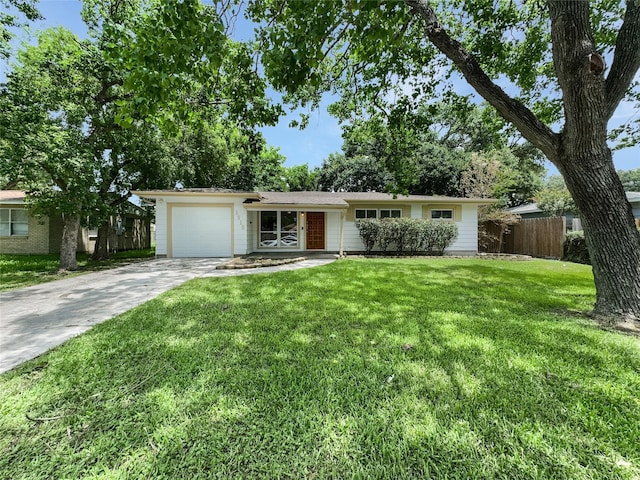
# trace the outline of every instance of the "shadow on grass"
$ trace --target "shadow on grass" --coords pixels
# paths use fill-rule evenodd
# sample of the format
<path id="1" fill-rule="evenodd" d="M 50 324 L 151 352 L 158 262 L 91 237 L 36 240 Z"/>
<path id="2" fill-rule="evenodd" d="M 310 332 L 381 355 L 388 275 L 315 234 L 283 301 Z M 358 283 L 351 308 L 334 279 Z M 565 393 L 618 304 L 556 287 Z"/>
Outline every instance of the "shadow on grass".
<path id="1" fill-rule="evenodd" d="M 193 281 L 109 322 L 2 377 L 2 430 L 0 470 L 39 477 L 103 475 L 162 478 L 360 477 L 375 478 L 449 477 L 470 478 L 633 478 L 640 474 L 637 441 L 640 436 L 640 351 L 637 341 L 601 331 L 582 321 L 556 314 L 563 310 L 587 310 L 594 295 L 588 269 L 551 262 L 382 261 L 341 261 L 323 268 L 268 275 Z M 26 421 L 25 413 L 50 421 Z"/>
<path id="2" fill-rule="evenodd" d="M 93 261 L 88 253 L 77 253 L 78 270 L 72 272 L 64 271 L 59 271 L 59 254 L 39 255 L 0 254 L 0 276 L 3 280 L 0 284 L 0 291 L 4 291 L 38 284 L 78 275 L 85 273 L 109 269 L 123 264 L 147 260 L 155 256 L 155 248 L 139 250 L 134 250 L 112 253 L 110 259 L 98 261 Z"/>

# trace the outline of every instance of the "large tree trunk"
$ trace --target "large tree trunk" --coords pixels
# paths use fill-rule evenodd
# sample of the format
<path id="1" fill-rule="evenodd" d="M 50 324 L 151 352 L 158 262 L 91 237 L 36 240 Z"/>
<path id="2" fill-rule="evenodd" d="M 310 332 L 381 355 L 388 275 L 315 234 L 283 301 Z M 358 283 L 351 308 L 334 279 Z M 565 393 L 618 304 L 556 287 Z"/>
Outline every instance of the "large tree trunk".
<path id="1" fill-rule="evenodd" d="M 562 174 L 579 210 L 593 269 L 596 292 L 595 314 L 612 322 L 632 326 L 631 320 L 640 321 L 640 234 L 636 228 L 631 207 L 626 198 L 621 183 L 615 173 L 611 159 L 611 154 L 605 143 L 600 149 L 592 149 L 590 154 L 577 157 L 569 157 L 574 161 L 564 161 L 560 159 Z"/>
<path id="2" fill-rule="evenodd" d="M 640 235 L 636 228 L 631 208 L 613 164 L 611 152 L 607 144 L 607 124 L 612 112 L 610 104 L 611 88 L 603 78 L 604 66 L 598 53 L 591 29 L 589 4 L 578 0 L 568 1 L 548 0 L 551 23 L 554 65 L 563 94 L 565 124 L 560 136 L 560 144 L 556 153 L 548 157 L 559 169 L 580 212 L 592 265 L 596 290 L 595 314 L 617 324 L 624 324 L 633 320 L 640 322 Z M 621 77 L 631 74 L 618 69 L 615 73 Z M 621 45 L 616 53 L 621 55 L 624 49 Z"/>
<path id="3" fill-rule="evenodd" d="M 546 0 L 551 22 L 553 61 L 562 95 L 565 123 L 561 133 L 555 133 L 538 119 L 525 105 L 509 96 L 488 77 L 474 57 L 457 41 L 451 38 L 437 17 L 428 0 L 404 0 L 424 21 L 426 35 L 437 48 L 455 63 L 469 84 L 558 167 L 580 211 L 593 268 L 596 291 L 595 314 L 617 324 L 640 329 L 640 235 L 634 225 L 632 212 L 614 167 L 607 143 L 607 123 L 627 90 L 640 66 L 640 1 L 627 2 L 624 21 L 618 33 L 614 58 L 606 81 L 603 76 L 605 69 L 591 31 L 591 4 L 582 0 Z"/>
<path id="4" fill-rule="evenodd" d="M 94 251 L 92 255 L 92 260 L 105 260 L 109 258 L 108 243 L 109 234 L 110 230 L 110 223 L 108 219 L 106 222 L 99 226 L 97 234 L 96 242 L 94 247 Z"/>
<path id="5" fill-rule="evenodd" d="M 78 232 L 80 227 L 80 215 L 76 214 L 72 215 L 63 215 L 63 228 L 61 244 L 60 261 L 59 268 L 62 270 L 77 270 L 78 266 L 76 256 L 78 236 Z"/>

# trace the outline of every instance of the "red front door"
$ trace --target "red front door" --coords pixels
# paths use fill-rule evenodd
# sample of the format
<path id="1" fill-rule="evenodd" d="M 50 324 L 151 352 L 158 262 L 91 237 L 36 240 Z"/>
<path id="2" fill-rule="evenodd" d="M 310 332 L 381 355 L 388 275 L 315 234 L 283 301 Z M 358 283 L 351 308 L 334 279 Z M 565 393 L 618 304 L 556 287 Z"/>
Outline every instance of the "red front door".
<path id="1" fill-rule="evenodd" d="M 307 212 L 306 235 L 306 250 L 321 250 L 325 249 L 325 216 L 324 212 Z"/>

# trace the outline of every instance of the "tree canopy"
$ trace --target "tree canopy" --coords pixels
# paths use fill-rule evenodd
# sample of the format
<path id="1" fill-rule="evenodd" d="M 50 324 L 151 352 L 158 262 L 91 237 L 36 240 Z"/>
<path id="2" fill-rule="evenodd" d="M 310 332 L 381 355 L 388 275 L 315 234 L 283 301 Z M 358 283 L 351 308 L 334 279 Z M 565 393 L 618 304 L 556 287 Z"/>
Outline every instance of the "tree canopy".
<path id="1" fill-rule="evenodd" d="M 426 96 L 438 96 L 453 90 L 453 79 L 463 80 L 559 169 L 582 215 L 597 288 L 595 314 L 640 323 L 640 238 L 622 184 L 614 169 L 607 125 L 622 100 L 637 100 L 640 86 L 632 82 L 640 67 L 640 1 L 628 0 L 626 4 L 606 1 L 548 0 L 541 2 L 488 2 L 408 0 L 399 2 L 356 0 L 304 2 L 289 2 L 282 0 L 256 0 L 249 2 L 249 15 L 260 24 L 257 35 L 262 47 L 265 72 L 275 86 L 287 92 L 292 102 L 315 105 L 323 92 L 334 91 L 341 97 L 334 110 L 341 118 L 352 119 L 391 107 L 390 119 L 400 118 Z"/>
<path id="2" fill-rule="evenodd" d="M 0 171 L 4 184 L 26 188 L 33 210 L 45 214 L 60 212 L 65 222 L 62 246 L 61 268 L 75 269 L 75 235 L 81 222 L 101 227 L 127 203 L 132 189 L 173 187 L 178 183 L 204 182 L 198 186 L 221 186 L 250 189 L 270 177 L 262 166 L 283 163 L 279 155 L 265 153 L 265 142 L 255 131 L 255 126 L 274 122 L 281 110 L 265 96 L 265 81 L 257 74 L 248 46 L 228 39 L 216 10 L 195 2 L 162 2 L 90 0 L 84 2 L 83 16 L 89 27 L 89 38 L 81 40 L 65 29 L 53 29 L 41 32 L 37 45 L 26 46 L 19 51 L 6 83 L 0 86 L 1 121 L 4 133 L 0 147 L 3 160 Z M 107 255 L 105 230 L 99 228 L 95 254 L 99 259 Z M 194 20 L 187 25 L 171 24 L 171 15 L 194 13 Z"/>
<path id="3" fill-rule="evenodd" d="M 0 0 L 0 4 L 4 8 L 0 13 L 0 59 L 9 58 L 10 54 L 10 42 L 14 37 L 12 30 L 23 26 L 29 21 L 33 21 L 42 18 L 36 6 L 38 0 Z"/>

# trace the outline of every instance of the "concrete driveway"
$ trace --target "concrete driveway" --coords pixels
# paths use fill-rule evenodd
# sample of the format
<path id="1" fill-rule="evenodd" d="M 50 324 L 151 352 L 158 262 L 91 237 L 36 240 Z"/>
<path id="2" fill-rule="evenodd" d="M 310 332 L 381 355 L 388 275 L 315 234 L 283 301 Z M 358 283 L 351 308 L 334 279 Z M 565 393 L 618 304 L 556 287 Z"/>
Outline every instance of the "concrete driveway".
<path id="1" fill-rule="evenodd" d="M 96 272 L 6 292 L 0 294 L 0 373 L 7 371 L 27 360 L 38 356 L 68 339 L 88 330 L 94 325 L 109 319 L 153 298 L 162 293 L 191 279 L 199 277 L 230 276 L 307 268 L 332 262 L 334 258 L 316 258 L 297 263 L 273 267 L 236 270 L 215 270 L 216 265 L 227 259 L 158 259 L 131 264 L 113 269 Z"/>

